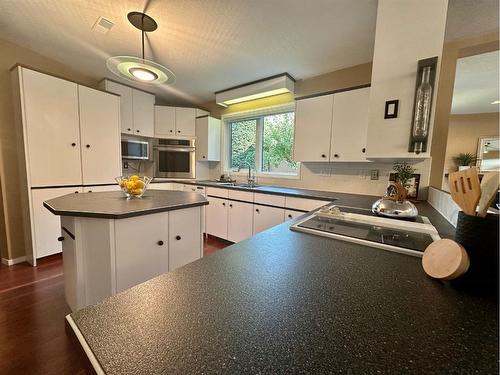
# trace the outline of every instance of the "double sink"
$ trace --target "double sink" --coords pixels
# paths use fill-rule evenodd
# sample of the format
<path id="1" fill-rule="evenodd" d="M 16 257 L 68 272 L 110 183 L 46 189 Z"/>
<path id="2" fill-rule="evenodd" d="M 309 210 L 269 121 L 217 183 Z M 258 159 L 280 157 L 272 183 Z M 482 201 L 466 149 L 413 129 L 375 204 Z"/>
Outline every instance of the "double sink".
<path id="1" fill-rule="evenodd" d="M 215 182 L 217 185 L 222 186 L 233 187 L 251 189 L 257 189 L 262 187 L 264 186 L 253 184 L 244 183 L 226 182 Z"/>

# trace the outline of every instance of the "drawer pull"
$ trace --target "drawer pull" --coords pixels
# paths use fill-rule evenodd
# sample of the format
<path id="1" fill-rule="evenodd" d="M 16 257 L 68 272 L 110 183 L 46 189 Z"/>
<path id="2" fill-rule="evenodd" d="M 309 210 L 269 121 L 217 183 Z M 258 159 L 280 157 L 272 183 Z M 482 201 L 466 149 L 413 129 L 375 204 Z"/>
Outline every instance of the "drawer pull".
<path id="1" fill-rule="evenodd" d="M 160 240 L 161 241 L 159 241 L 156 243 L 160 246 L 163 246 L 164 244 L 164 242 Z"/>
<path id="2" fill-rule="evenodd" d="M 174 238 L 177 240 L 181 240 L 181 236 L 178 235 Z"/>
<path id="3" fill-rule="evenodd" d="M 256 212 L 259 213 L 260 213 L 259 209 L 256 209 Z"/>
<path id="4" fill-rule="evenodd" d="M 56 239 L 60 242 L 64 241 L 65 238 L 62 236 L 61 236 Z"/>

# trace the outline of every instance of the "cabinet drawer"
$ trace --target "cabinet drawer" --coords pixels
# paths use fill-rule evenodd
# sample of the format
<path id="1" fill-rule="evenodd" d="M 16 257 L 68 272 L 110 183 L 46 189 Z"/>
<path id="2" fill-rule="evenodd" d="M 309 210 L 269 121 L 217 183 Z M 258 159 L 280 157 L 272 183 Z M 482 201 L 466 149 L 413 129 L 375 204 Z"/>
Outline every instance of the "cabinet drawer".
<path id="1" fill-rule="evenodd" d="M 285 197 L 283 196 L 273 195 L 267 194 L 255 193 L 254 196 L 254 203 L 260 204 L 269 205 L 280 207 L 285 207 Z"/>
<path id="2" fill-rule="evenodd" d="M 228 198 L 229 196 L 229 191 L 228 189 L 209 187 L 207 187 L 206 190 L 206 195 L 209 195 L 224 198 Z"/>
<path id="3" fill-rule="evenodd" d="M 183 185 L 183 190 L 189 192 L 195 192 L 200 194 L 205 195 L 205 187 L 201 186 L 186 184 Z"/>
<path id="4" fill-rule="evenodd" d="M 254 193 L 245 191 L 232 190 L 228 190 L 228 198 L 247 202 L 253 202 L 254 200 Z"/>
<path id="5" fill-rule="evenodd" d="M 311 199 L 291 197 L 286 197 L 286 208 L 294 210 L 298 210 L 309 211 L 316 209 L 323 206 L 330 202 L 328 201 Z"/>

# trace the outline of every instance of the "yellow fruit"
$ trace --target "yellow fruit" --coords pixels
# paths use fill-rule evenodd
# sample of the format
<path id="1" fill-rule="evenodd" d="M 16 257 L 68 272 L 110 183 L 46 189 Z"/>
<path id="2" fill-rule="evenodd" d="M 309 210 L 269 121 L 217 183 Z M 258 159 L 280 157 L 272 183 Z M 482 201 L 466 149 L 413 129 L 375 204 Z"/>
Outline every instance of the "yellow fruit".
<path id="1" fill-rule="evenodd" d="M 145 184 L 144 181 L 143 181 L 139 179 L 140 180 L 135 181 L 135 185 L 136 189 L 140 189 L 144 188 Z"/>
<path id="2" fill-rule="evenodd" d="M 134 175 L 130 177 L 129 176 L 129 180 L 134 181 L 140 180 L 140 177 L 136 175 Z"/>
<path id="3" fill-rule="evenodd" d="M 136 182 L 128 180 L 130 181 L 127 181 L 125 185 L 127 190 L 130 191 L 135 189 L 135 183 Z"/>

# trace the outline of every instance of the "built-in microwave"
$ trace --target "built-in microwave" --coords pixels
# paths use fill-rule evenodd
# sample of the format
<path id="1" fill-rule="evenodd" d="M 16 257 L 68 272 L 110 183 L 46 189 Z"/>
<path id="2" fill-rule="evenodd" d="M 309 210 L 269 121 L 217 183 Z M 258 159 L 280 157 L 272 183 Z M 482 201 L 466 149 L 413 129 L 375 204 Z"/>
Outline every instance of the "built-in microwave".
<path id="1" fill-rule="evenodd" d="M 172 178 L 195 178 L 195 140 L 163 139 L 155 139 L 154 142 L 153 149 L 155 168 L 155 177 Z"/>
<path id="2" fill-rule="evenodd" d="M 128 139 L 122 139 L 121 144 L 122 158 L 125 159 L 148 160 L 150 158 L 149 153 L 149 142 L 145 141 L 134 140 Z"/>

